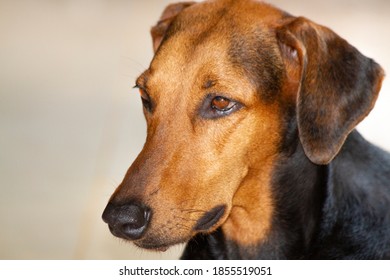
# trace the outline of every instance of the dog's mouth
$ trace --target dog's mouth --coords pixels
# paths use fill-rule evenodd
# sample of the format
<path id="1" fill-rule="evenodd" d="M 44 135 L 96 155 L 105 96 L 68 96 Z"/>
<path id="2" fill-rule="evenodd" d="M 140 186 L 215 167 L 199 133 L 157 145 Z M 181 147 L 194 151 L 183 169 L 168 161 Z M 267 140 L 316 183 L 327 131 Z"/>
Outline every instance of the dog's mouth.
<path id="1" fill-rule="evenodd" d="M 153 251 L 164 252 L 172 246 L 176 245 L 180 243 L 184 243 L 190 240 L 192 236 L 200 232 L 207 234 L 207 232 L 211 231 L 220 224 L 221 221 L 226 212 L 226 205 L 219 205 L 204 213 L 193 227 L 192 233 L 185 237 L 183 236 L 179 238 L 167 235 L 165 236 L 146 236 L 138 240 L 134 240 L 133 243 L 138 247 L 144 249 Z"/>
<path id="2" fill-rule="evenodd" d="M 224 205 L 219 205 L 204 214 L 197 222 L 194 228 L 195 231 L 207 231 L 213 228 L 221 219 L 224 215 L 226 210 L 226 206 Z"/>

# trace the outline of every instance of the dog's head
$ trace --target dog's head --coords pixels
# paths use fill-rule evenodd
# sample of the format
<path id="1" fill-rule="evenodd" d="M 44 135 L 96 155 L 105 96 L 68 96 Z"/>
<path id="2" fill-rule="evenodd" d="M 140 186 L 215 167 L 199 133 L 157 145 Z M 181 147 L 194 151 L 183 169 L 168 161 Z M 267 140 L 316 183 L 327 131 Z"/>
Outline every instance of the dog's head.
<path id="1" fill-rule="evenodd" d="M 314 164 L 327 164 L 336 156 L 348 134 L 371 110 L 377 98 L 384 72 L 373 60 L 367 58 L 333 32 L 304 18 L 297 18 L 266 4 L 251 0 L 229 1 L 220 0 L 197 3 L 181 3 L 168 6 L 152 31 L 155 55 L 148 69 L 137 79 L 136 84 L 140 91 L 147 125 L 147 139 L 143 149 L 128 171 L 123 181 L 112 196 L 103 216 L 114 235 L 133 241 L 140 247 L 161 250 L 178 243 L 187 241 L 197 233 L 208 233 L 222 226 L 228 238 L 237 239 L 248 244 L 261 242 L 270 230 L 274 207 L 271 182 L 272 172 L 281 150 L 286 144 L 286 131 L 296 131 L 306 155 Z"/>

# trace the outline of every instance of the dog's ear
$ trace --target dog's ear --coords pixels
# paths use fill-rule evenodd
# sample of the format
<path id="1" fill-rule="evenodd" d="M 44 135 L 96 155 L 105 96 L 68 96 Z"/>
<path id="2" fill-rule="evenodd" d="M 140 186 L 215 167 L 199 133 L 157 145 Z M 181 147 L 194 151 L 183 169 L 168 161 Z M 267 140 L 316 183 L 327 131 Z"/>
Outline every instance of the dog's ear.
<path id="1" fill-rule="evenodd" d="M 162 41 L 169 27 L 172 22 L 180 12 L 181 12 L 186 8 L 196 3 L 197 2 L 180 2 L 182 3 L 177 3 L 168 5 L 163 12 L 159 20 L 156 25 L 152 27 L 151 32 L 153 43 L 153 48 L 154 52 L 156 52 Z"/>
<path id="2" fill-rule="evenodd" d="M 285 61 L 288 80 L 296 80 L 298 87 L 297 91 L 296 110 L 299 136 L 306 155 L 313 162 L 317 164 L 328 164 L 338 153 L 348 135 L 361 120 L 370 112 L 374 105 L 378 95 L 384 75 L 382 68 L 371 59 L 364 56 L 356 49 L 329 29 L 314 23 L 302 17 L 294 19 L 277 30 L 277 34 L 280 50 Z"/>

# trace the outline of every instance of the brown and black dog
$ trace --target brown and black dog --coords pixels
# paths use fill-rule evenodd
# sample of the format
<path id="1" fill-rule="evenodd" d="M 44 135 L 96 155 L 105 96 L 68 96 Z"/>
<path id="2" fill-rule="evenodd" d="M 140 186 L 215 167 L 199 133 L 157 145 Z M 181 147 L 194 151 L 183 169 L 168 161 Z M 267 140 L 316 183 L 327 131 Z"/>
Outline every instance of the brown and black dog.
<path id="1" fill-rule="evenodd" d="M 390 155 L 365 141 L 353 128 L 372 110 L 379 92 L 384 74 L 380 66 L 365 56 L 329 29 L 302 17 L 295 17 L 270 5 L 252 0 L 218 0 L 198 3 L 181 3 L 168 6 L 152 31 L 155 55 L 149 67 L 135 82 L 140 91 L 147 123 L 147 139 L 143 149 L 112 196 L 102 216 L 114 235 L 134 242 L 137 246 L 148 249 L 163 250 L 174 244 L 188 242 L 182 258 L 187 259 L 366 259 L 390 258 Z"/>

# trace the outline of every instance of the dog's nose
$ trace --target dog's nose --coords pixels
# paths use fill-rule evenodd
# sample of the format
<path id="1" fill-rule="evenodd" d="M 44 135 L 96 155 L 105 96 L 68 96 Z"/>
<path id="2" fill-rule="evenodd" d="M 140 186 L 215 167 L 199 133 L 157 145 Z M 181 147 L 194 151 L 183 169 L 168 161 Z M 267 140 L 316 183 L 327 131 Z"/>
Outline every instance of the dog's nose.
<path id="1" fill-rule="evenodd" d="M 138 239 L 142 237 L 146 230 L 150 220 L 151 212 L 149 208 L 141 204 L 136 203 L 132 203 L 121 205 L 116 205 L 112 203 L 108 203 L 103 213 L 102 217 L 104 221 L 109 225 L 109 228 L 113 235 L 130 240 L 134 240 Z"/>

